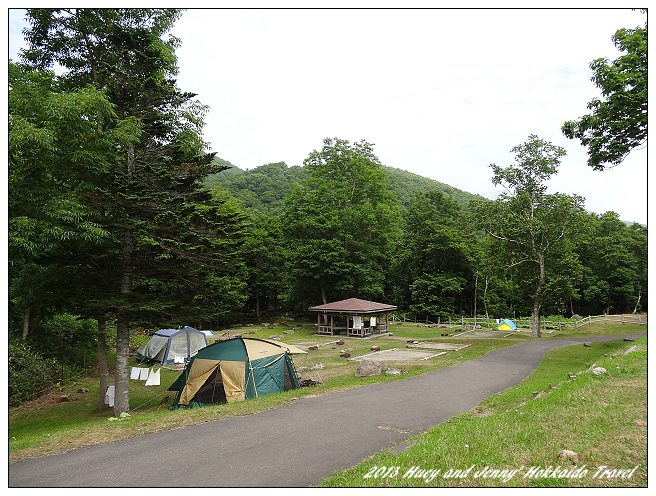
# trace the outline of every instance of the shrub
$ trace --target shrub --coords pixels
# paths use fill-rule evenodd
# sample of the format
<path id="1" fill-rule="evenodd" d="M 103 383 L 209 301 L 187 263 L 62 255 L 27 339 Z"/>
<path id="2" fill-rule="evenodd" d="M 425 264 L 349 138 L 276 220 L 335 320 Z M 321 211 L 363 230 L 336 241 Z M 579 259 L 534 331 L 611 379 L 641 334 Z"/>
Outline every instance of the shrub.
<path id="1" fill-rule="evenodd" d="M 34 395 L 38 396 L 42 393 L 56 384 L 61 375 L 61 368 L 55 359 L 46 358 L 16 337 L 9 337 L 9 363 L 8 367 L 9 405 L 15 405 L 32 399 Z"/>
<path id="2" fill-rule="evenodd" d="M 63 363 L 81 370 L 84 364 L 94 363 L 97 359 L 97 341 L 96 337 L 97 325 L 96 321 L 91 319 L 82 319 L 70 314 L 60 314 L 52 317 L 40 323 L 32 334 L 28 338 L 28 344 L 46 358 L 54 358 Z"/>

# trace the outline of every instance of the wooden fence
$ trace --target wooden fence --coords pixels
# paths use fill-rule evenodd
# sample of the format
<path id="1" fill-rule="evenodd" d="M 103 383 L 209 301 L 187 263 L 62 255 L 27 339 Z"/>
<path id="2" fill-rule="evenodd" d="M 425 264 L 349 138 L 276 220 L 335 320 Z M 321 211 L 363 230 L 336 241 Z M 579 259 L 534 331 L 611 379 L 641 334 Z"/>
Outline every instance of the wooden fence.
<path id="1" fill-rule="evenodd" d="M 647 314 L 627 314 L 605 315 L 590 316 L 574 321 L 550 321 L 541 319 L 540 326 L 544 331 L 550 332 L 571 329 L 576 329 L 593 322 L 616 323 L 640 325 L 647 325 Z M 449 317 L 448 322 L 440 319 L 436 322 L 431 321 L 427 319 L 420 322 L 428 324 L 443 324 L 469 326 L 477 326 L 489 328 L 494 328 L 499 324 L 500 320 L 481 317 L 453 319 Z M 533 320 L 529 319 L 512 319 L 519 329 L 532 329 Z M 406 319 L 400 319 L 396 316 L 392 316 L 392 321 L 409 321 Z"/>

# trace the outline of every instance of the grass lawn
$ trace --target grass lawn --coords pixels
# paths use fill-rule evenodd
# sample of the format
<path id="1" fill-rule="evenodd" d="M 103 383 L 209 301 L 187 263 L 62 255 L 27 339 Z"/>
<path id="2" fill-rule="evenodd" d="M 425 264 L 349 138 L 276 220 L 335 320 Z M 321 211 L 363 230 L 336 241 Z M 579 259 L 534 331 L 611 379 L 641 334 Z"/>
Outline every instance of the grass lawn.
<path id="1" fill-rule="evenodd" d="M 288 404 L 299 396 L 321 394 L 378 382 L 406 379 L 483 355 L 492 349 L 511 345 L 531 339 L 529 333 L 517 333 L 505 338 L 467 338 L 466 334 L 443 337 L 439 335 L 450 330 L 409 324 L 391 326 L 394 336 L 363 340 L 346 338 L 343 345 L 334 344 L 336 337 L 315 335 L 315 326 L 306 324 L 301 329 L 297 323 L 295 333 L 285 335 L 285 342 L 307 345 L 320 344 L 319 350 L 310 351 L 307 357 L 294 358 L 298 366 L 322 363 L 325 367 L 317 372 L 310 372 L 312 379 L 322 378 L 324 384 L 241 402 L 195 409 L 171 411 L 167 408 L 173 400 L 173 393 L 165 391 L 179 375 L 180 371 L 161 369 L 161 385 L 145 387 L 143 381 L 130 381 L 130 417 L 122 421 L 109 421 L 113 411 L 97 411 L 98 378 L 86 378 L 83 382 L 66 386 L 64 392 L 73 401 L 58 403 L 60 392 L 56 391 L 43 398 L 9 410 L 9 461 L 93 445 L 232 416 L 246 415 Z M 374 345 L 381 349 L 404 348 L 409 338 L 421 341 L 472 344 L 466 348 L 430 359 L 410 362 L 392 362 L 387 365 L 408 371 L 402 375 L 356 378 L 354 374 L 357 363 L 341 358 L 340 354 L 347 352 L 354 356 L 367 354 Z M 544 338 L 580 335 L 600 335 L 638 333 L 646 330 L 646 326 L 623 326 L 619 324 L 592 324 L 573 332 L 544 334 Z M 266 338 L 292 328 L 291 323 L 263 328 L 252 327 L 233 330 L 247 337 Z M 90 393 L 77 393 L 80 387 L 87 387 Z M 491 403 L 489 409 L 500 408 Z"/>

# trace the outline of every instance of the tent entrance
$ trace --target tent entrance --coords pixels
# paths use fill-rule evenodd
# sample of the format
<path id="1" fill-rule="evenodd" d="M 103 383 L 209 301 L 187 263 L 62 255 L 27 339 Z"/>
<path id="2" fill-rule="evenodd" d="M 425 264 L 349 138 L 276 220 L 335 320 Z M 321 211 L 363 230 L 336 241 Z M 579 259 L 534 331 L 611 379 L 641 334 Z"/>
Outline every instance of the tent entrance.
<path id="1" fill-rule="evenodd" d="M 213 404 L 231 403 L 237 401 L 245 399 L 245 370 L 243 362 L 222 361 L 213 367 L 207 378 L 196 392 L 190 402 Z M 194 372 L 192 365 L 192 372 Z"/>
<path id="2" fill-rule="evenodd" d="M 285 357 L 284 364 L 284 391 L 286 391 L 298 388 L 298 381 L 293 381 L 292 377 L 292 373 L 296 373 L 291 368 L 291 360 Z"/>
<path id="3" fill-rule="evenodd" d="M 194 396 L 192 400 L 194 402 L 209 404 L 220 404 L 227 403 L 227 400 L 220 370 L 220 366 L 215 368 L 215 369 Z"/>

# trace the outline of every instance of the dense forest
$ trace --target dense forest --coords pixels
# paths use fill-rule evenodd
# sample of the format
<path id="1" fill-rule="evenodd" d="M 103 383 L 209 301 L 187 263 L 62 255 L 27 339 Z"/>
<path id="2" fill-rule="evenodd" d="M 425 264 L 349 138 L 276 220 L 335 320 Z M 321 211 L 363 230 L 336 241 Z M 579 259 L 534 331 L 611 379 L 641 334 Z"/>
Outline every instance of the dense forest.
<path id="1" fill-rule="evenodd" d="M 19 63 L 9 62 L 8 319 L 13 377 L 43 367 L 43 377 L 52 376 L 52 360 L 79 366 L 82 356 L 96 356 L 104 382 L 108 380 L 107 348 L 116 348 L 116 390 L 128 382 L 128 356 L 134 337 L 167 327 L 183 325 L 218 330 L 240 322 L 306 317 L 310 306 L 353 296 L 397 305 L 400 313 L 427 320 L 476 314 L 499 318 L 533 315 L 539 332 L 539 317 L 647 311 L 647 227 L 624 224 L 615 212 L 586 213 L 582 197 L 548 193 L 545 182 L 556 173 L 565 150 L 532 135 L 513 149 L 514 163 L 505 167 L 490 164 L 490 180 L 505 190 L 493 201 L 380 163 L 371 144 L 326 137 L 320 150 L 310 150 L 302 165 L 273 163 L 245 171 L 207 151 L 201 135 L 206 107 L 176 86 L 175 38 L 163 38 L 181 13 L 173 9 L 30 9 L 26 48 Z M 115 413 L 127 411 L 127 397 L 116 396 Z M 60 76 L 51 71 L 55 63 L 64 69 Z"/>
<path id="2" fill-rule="evenodd" d="M 328 300 L 354 296 L 392 301 L 400 310 L 421 319 L 473 314 L 475 302 L 478 310 L 492 317 L 531 315 L 534 300 L 520 286 L 523 277 L 496 253 L 493 259 L 494 236 L 487 236 L 476 220 L 483 216 L 473 208 L 486 209 L 496 203 L 428 178 L 397 169 L 380 165 L 386 187 L 394 196 L 394 208 L 398 213 L 398 231 L 388 233 L 389 240 L 395 240 L 394 249 L 383 263 L 385 283 L 379 293 L 364 290 L 364 286 L 353 287 L 348 291 L 335 292 Z M 580 222 L 569 236 L 571 259 L 559 261 L 561 273 L 548 276 L 550 289 L 545 293 L 542 314 L 568 316 L 646 310 L 646 226 L 622 222 L 616 213 L 594 214 L 579 208 Z M 224 160 L 216 158 L 214 162 L 231 168 L 205 178 L 204 187 L 215 194 L 227 195 L 241 203 L 259 233 L 268 237 L 268 251 L 281 254 L 289 251 L 289 238 L 284 236 L 290 218 L 288 202 L 294 187 L 309 179 L 307 166 L 288 167 L 285 163 L 271 163 L 249 170 L 243 170 Z M 287 258 L 283 269 L 266 286 L 268 290 L 250 293 L 244 307 L 245 318 L 269 313 L 280 314 L 289 312 L 298 315 L 321 298 L 318 292 L 312 300 L 296 301 L 292 295 L 289 277 L 294 263 Z M 419 269 L 433 266 L 429 272 L 440 275 L 443 284 L 431 288 L 424 302 L 419 302 Z M 459 268 L 455 262 L 446 266 L 448 247 L 458 249 Z M 436 239 L 432 221 L 440 225 L 440 231 L 457 225 L 459 229 L 441 233 L 441 239 Z M 311 223 L 309 215 L 300 221 L 302 230 L 305 222 L 312 238 L 320 234 L 309 229 Z M 272 265 L 281 267 L 282 260 L 278 259 L 264 272 L 273 277 Z M 308 287 L 300 287 L 297 294 L 306 295 L 316 291 Z M 556 278 L 568 281 L 560 291 L 556 286 Z M 429 304 L 432 299 L 448 301 L 449 305 Z M 451 271 L 461 275 L 447 282 L 446 277 Z M 263 265 L 260 260 L 258 272 L 262 273 Z M 324 258 L 336 255 L 326 252 Z M 623 268 L 621 260 L 629 263 Z"/>

